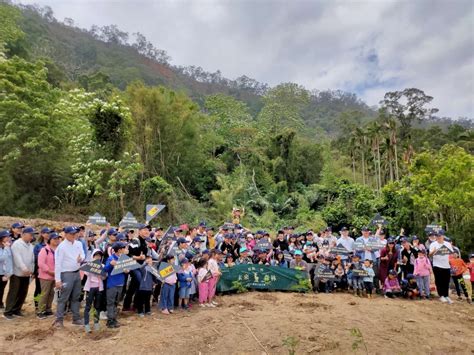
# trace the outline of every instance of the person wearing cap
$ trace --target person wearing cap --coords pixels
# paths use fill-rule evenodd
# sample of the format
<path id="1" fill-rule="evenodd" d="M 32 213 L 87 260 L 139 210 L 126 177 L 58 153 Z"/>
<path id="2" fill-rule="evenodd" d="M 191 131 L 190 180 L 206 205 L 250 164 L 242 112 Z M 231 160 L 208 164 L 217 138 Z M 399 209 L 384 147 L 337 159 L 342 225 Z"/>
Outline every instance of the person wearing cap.
<path id="1" fill-rule="evenodd" d="M 236 265 L 247 264 L 251 264 L 253 263 L 251 258 L 249 256 L 248 249 L 245 247 L 241 247 L 239 251 L 240 255 L 240 256 L 235 262 Z"/>
<path id="2" fill-rule="evenodd" d="M 3 295 L 4 297 L 4 291 L 9 279 L 13 272 L 13 260 L 10 245 L 11 247 L 11 242 L 10 238 L 11 234 L 9 230 L 2 230 L 0 233 L 0 309 L 4 309 Z"/>
<path id="3" fill-rule="evenodd" d="M 219 305 L 213 300 L 215 296 L 217 283 L 222 273 L 221 274 L 220 268 L 218 264 L 218 254 L 222 254 L 221 250 L 215 249 L 210 252 L 210 255 L 208 261 L 208 268 L 212 276 L 209 281 L 209 289 L 208 298 L 209 302 L 208 303 L 214 306 Z"/>
<path id="4" fill-rule="evenodd" d="M 215 249 L 217 244 L 216 239 L 214 233 L 214 228 L 211 227 L 206 229 L 207 243 L 207 248 L 211 249 Z"/>
<path id="5" fill-rule="evenodd" d="M 81 264 L 85 259 L 85 255 L 81 241 L 76 240 L 76 235 L 78 232 L 78 228 L 74 226 L 68 226 L 63 229 L 64 236 L 64 240 L 60 243 L 55 252 L 55 273 L 56 289 L 61 290 L 57 305 L 56 316 L 56 320 L 53 325 L 62 329 L 65 311 L 67 302 L 70 301 L 70 306 L 73 316 L 72 324 L 82 326 L 83 322 L 80 315 L 80 299 L 82 288 L 79 270 Z"/>
<path id="6" fill-rule="evenodd" d="M 440 301 L 444 303 L 452 304 L 452 301 L 449 296 L 449 287 L 451 275 L 451 269 L 449 261 L 449 255 L 445 254 L 437 253 L 442 248 L 447 248 L 452 254 L 453 250 L 451 243 L 444 240 L 444 232 L 445 231 L 441 230 L 437 232 L 436 241 L 430 244 L 429 254 L 433 259 L 432 266 L 433 264 L 433 272 L 435 277 L 435 281 L 437 292 L 440 298 Z"/>
<path id="7" fill-rule="evenodd" d="M 85 272 L 87 279 L 84 286 L 84 290 L 86 293 L 84 313 L 84 325 L 86 333 L 90 333 L 91 329 L 89 324 L 90 316 L 90 312 L 93 306 L 95 310 L 94 317 L 94 330 L 99 332 L 100 328 L 99 321 L 100 319 L 101 299 L 104 295 L 103 294 L 104 288 L 103 277 L 94 273 Z M 103 257 L 103 253 L 100 249 L 96 249 L 92 251 L 91 257 L 93 262 L 100 263 L 102 267 L 104 266 L 101 262 Z"/>
<path id="8" fill-rule="evenodd" d="M 383 286 L 384 296 L 386 298 L 395 298 L 401 296 L 402 292 L 397 276 L 397 272 L 394 270 L 390 270 L 388 276 L 385 281 Z"/>
<path id="9" fill-rule="evenodd" d="M 375 237 L 371 236 L 370 230 L 366 227 L 361 228 L 362 236 L 358 237 L 355 242 L 361 243 L 365 246 L 363 250 L 356 251 L 356 253 L 362 261 L 368 259 L 374 262 L 374 265 L 377 260 L 375 253 L 375 251 L 371 249 L 367 246 L 367 243 L 372 242 L 376 242 L 379 240 Z"/>
<path id="10" fill-rule="evenodd" d="M 408 274 L 413 274 L 414 270 L 414 263 L 418 255 L 418 254 L 412 247 L 410 243 L 407 238 L 402 238 L 401 241 L 402 248 L 400 252 L 400 257 L 401 259 L 400 264 L 400 268 L 402 272 L 402 279 L 406 279 Z"/>
<path id="11" fill-rule="evenodd" d="M 139 224 L 137 230 L 138 228 L 138 236 L 130 242 L 129 247 L 129 256 L 136 261 L 142 266 L 148 253 L 149 255 L 149 249 L 146 240 L 150 233 L 150 227 L 145 224 Z M 136 311 L 136 297 L 137 291 L 139 287 L 140 281 L 136 272 L 132 272 L 130 275 L 131 279 L 127 289 L 123 303 L 123 311 Z M 132 308 L 132 300 L 135 307 Z"/>
<path id="12" fill-rule="evenodd" d="M 431 243 L 435 242 L 436 240 L 436 235 L 437 233 L 435 231 L 431 230 L 428 234 L 428 238 L 425 243 L 425 247 L 428 253 Z"/>
<path id="13" fill-rule="evenodd" d="M 38 310 L 37 317 L 41 320 L 53 315 L 52 308 L 52 304 L 54 297 L 55 277 L 54 273 L 55 267 L 55 252 L 61 240 L 59 235 L 52 231 L 48 236 L 47 244 L 40 250 L 38 257 L 38 278 L 41 288 L 41 296 L 38 305 Z"/>
<path id="14" fill-rule="evenodd" d="M 431 295 L 430 286 L 430 277 L 432 270 L 431 262 L 426 256 L 426 249 L 421 249 L 418 254 L 417 258 L 414 265 L 414 276 L 416 277 L 418 285 L 422 299 L 430 299 L 430 293 Z"/>
<path id="15" fill-rule="evenodd" d="M 240 224 L 243 217 L 245 213 L 245 209 L 240 210 L 242 209 L 235 207 L 232 210 L 232 223 L 235 225 Z"/>
<path id="16" fill-rule="evenodd" d="M 145 261 L 139 271 L 140 273 L 140 284 L 137 293 L 136 299 L 136 303 L 137 313 L 139 317 L 150 316 L 151 314 L 151 298 L 154 284 L 158 283 L 158 279 L 152 274 L 153 268 L 153 260 L 151 255 L 147 255 Z"/>
<path id="17" fill-rule="evenodd" d="M 109 328 L 117 328 L 121 326 L 117 320 L 119 298 L 125 283 L 125 274 L 129 272 L 129 271 L 125 269 L 121 272 L 112 275 L 112 272 L 117 264 L 118 259 L 122 254 L 126 254 L 126 244 L 121 242 L 115 242 L 112 246 L 113 254 L 108 258 L 104 267 L 104 270 L 107 274 L 106 296 L 107 310 L 107 322 L 106 326 Z"/>
<path id="18" fill-rule="evenodd" d="M 229 253 L 233 255 L 233 246 L 231 241 L 232 237 L 232 234 L 226 233 L 228 234 L 224 234 L 224 240 L 220 246 L 219 250 L 220 249 L 222 253 L 227 254 Z"/>
<path id="19" fill-rule="evenodd" d="M 192 284 L 193 279 L 193 275 L 190 268 L 189 259 L 185 258 L 180 261 L 181 268 L 177 274 L 178 281 L 179 287 L 179 292 L 178 309 L 180 306 L 184 310 L 189 310 L 189 294 Z"/>
<path id="20" fill-rule="evenodd" d="M 38 277 L 38 256 L 41 249 L 45 247 L 49 239 L 49 235 L 52 231 L 47 226 L 41 229 L 40 233 L 33 250 L 35 258 L 35 269 L 34 273 L 35 281 L 34 299 L 36 312 L 38 309 L 38 304 L 37 297 L 41 292 L 41 286 L 40 281 Z"/>
<path id="21" fill-rule="evenodd" d="M 21 238 L 23 228 L 25 227 L 23 223 L 21 222 L 16 222 L 11 225 L 11 238 L 13 242 Z"/>
<path id="22" fill-rule="evenodd" d="M 299 270 L 305 272 L 306 275 L 309 280 L 309 268 L 307 262 L 303 260 L 303 255 L 302 251 L 298 249 L 294 251 L 294 259 L 290 261 L 289 266 L 289 268 Z"/>
<path id="23" fill-rule="evenodd" d="M 10 279 L 10 286 L 6 301 L 6 305 L 4 313 L 4 317 L 9 320 L 13 319 L 14 316 L 24 316 L 21 310 L 28 293 L 30 278 L 34 272 L 34 257 L 32 241 L 36 232 L 33 227 L 27 227 L 22 230 L 21 238 L 17 240 L 12 244 L 11 249 L 13 260 L 13 273 Z"/>
<path id="24" fill-rule="evenodd" d="M 161 313 L 168 315 L 174 312 L 175 296 L 175 292 L 177 280 L 177 276 L 175 272 L 165 278 L 162 284 L 159 303 L 159 308 L 161 309 Z M 172 255 L 167 255 L 164 259 L 165 262 L 171 265 L 175 263 L 175 257 Z"/>
<path id="25" fill-rule="evenodd" d="M 457 252 L 452 252 L 449 260 L 451 268 L 451 274 L 458 298 L 459 301 L 462 301 L 461 291 L 462 291 L 468 303 L 472 303 L 471 302 L 463 276 L 468 269 L 467 264 L 463 260 L 458 254 Z"/>
<path id="26" fill-rule="evenodd" d="M 412 238 L 412 247 L 417 254 L 422 250 L 426 250 L 425 246 L 422 243 L 421 244 L 419 239 L 415 234 Z"/>

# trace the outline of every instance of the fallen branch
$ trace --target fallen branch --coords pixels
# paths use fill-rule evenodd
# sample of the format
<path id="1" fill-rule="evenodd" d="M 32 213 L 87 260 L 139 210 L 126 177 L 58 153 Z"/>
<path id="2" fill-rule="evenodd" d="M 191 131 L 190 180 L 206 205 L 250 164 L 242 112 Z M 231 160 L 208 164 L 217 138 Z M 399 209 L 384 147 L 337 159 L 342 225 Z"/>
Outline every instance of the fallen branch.
<path id="1" fill-rule="evenodd" d="M 265 347 L 256 336 L 249 326 L 246 323 L 242 318 L 242 322 L 252 335 L 253 337 L 264 351 L 267 355 L 269 354 L 266 348 Z"/>

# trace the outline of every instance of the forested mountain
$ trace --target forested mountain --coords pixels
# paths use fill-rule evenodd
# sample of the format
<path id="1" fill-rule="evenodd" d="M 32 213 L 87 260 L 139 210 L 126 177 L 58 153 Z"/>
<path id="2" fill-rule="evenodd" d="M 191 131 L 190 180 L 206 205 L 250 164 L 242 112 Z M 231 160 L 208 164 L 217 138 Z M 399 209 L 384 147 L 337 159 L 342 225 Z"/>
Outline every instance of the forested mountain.
<path id="1" fill-rule="evenodd" d="M 316 229 L 330 224 L 336 230 L 344 225 L 359 228 L 367 224 L 377 211 L 387 218 L 389 233 L 422 233 L 427 223 L 441 223 L 465 250 L 473 249 L 474 217 L 474 138 L 471 120 L 453 121 L 434 117 L 438 109 L 432 106 L 433 98 L 420 89 L 412 88 L 385 93 L 379 109 L 370 108 L 353 94 L 337 91 L 310 91 L 296 83 L 282 83 L 272 88 L 244 76 L 234 80 L 225 79 L 219 72 L 207 73 L 201 68 L 172 66 L 166 52 L 156 48 L 141 34 L 126 34 L 113 25 L 85 30 L 77 29 L 69 18 L 62 23 L 55 20 L 50 9 L 0 4 L 0 210 L 0 214 L 46 216 L 65 213 L 82 218 L 98 210 L 116 224 L 127 210 L 141 217 L 145 203 L 164 203 L 168 207 L 160 216 L 160 223 L 196 223 L 202 219 L 215 224 L 225 222 L 234 206 L 245 207 L 244 224 L 273 230 L 287 224 Z"/>

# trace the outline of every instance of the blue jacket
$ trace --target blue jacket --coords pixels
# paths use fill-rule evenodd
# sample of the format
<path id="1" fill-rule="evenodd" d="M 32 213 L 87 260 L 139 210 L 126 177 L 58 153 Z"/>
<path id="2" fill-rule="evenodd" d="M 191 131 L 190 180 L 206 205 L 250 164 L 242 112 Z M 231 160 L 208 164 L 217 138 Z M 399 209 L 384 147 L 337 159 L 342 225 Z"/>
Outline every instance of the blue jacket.
<path id="1" fill-rule="evenodd" d="M 114 254 L 108 258 L 105 265 L 104 269 L 107 273 L 108 274 L 107 281 L 107 288 L 110 288 L 118 286 L 123 286 L 125 282 L 125 276 L 124 272 L 113 275 L 110 275 L 114 268 L 114 266 L 110 264 L 112 260 L 118 261 L 118 255 Z"/>
<path id="2" fill-rule="evenodd" d="M 185 287 L 190 288 L 191 286 L 191 282 L 186 280 L 188 278 L 192 278 L 192 274 L 190 271 L 186 272 L 185 273 L 182 269 L 177 275 L 179 283 L 179 286 L 180 288 Z"/>
<path id="3" fill-rule="evenodd" d="M 13 262 L 11 250 L 10 248 L 0 248 L 0 275 L 7 276 L 8 276 L 12 275 L 13 271 Z"/>
<path id="4" fill-rule="evenodd" d="M 146 264 L 145 264 L 139 269 L 135 270 L 139 272 L 140 278 L 139 276 L 140 283 L 139 290 L 142 291 L 151 291 L 153 290 L 153 286 L 157 281 L 156 277 L 152 274 L 150 273 L 149 268 L 152 267 Z"/>

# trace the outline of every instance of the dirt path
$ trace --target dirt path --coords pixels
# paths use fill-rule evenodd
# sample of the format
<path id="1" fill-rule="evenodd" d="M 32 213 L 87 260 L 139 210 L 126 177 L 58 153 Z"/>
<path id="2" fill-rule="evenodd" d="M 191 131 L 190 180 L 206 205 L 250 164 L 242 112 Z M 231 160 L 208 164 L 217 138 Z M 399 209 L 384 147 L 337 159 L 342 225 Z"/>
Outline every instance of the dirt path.
<path id="1" fill-rule="evenodd" d="M 459 353 L 474 354 L 474 307 L 459 303 L 450 306 L 434 301 L 419 301 L 389 300 L 379 297 L 371 300 L 357 298 L 347 294 L 322 295 L 287 293 L 252 292 L 244 294 L 219 297 L 220 306 L 215 309 L 202 309 L 195 306 L 190 313 L 178 312 L 170 316 L 164 316 L 157 312 L 149 318 L 140 319 L 130 313 L 119 318 L 123 326 L 117 330 L 104 329 L 86 336 L 82 328 L 70 325 L 70 320 L 65 321 L 65 330 L 55 330 L 50 327 L 52 320 L 38 320 L 33 316 L 31 300 L 26 308 L 27 318 L 10 321 L 0 318 L 0 341 L 2 353 L 90 353 L 100 351 L 119 353 L 201 354 L 261 354 L 266 352 L 270 354 L 288 354 L 288 348 L 282 344 L 290 336 L 299 342 L 296 348 L 296 354 L 319 353 L 331 353 L 342 354 L 353 353 L 353 347 L 358 338 L 350 333 L 352 329 L 359 329 L 363 338 L 359 343 L 357 353 L 367 353 L 390 354 L 419 353 L 446 354 Z"/>

